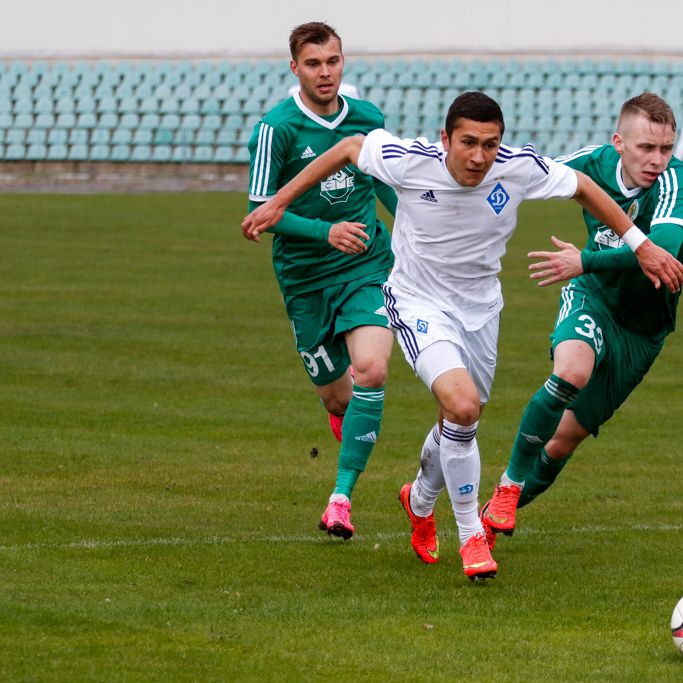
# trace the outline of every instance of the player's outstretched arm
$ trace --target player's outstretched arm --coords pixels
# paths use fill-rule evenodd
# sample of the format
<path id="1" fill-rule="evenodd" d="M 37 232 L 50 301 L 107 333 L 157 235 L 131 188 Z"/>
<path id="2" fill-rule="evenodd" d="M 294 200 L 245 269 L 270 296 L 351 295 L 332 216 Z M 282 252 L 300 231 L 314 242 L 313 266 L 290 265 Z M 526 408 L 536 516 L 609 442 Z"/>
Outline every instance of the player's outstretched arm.
<path id="1" fill-rule="evenodd" d="M 529 265 L 530 278 L 541 280 L 538 286 L 544 286 L 571 279 L 584 273 L 581 258 L 581 251 L 571 243 L 564 242 L 552 235 L 551 240 L 560 251 L 534 251 L 528 253 L 528 258 L 540 260 Z"/>
<path id="2" fill-rule="evenodd" d="M 644 273 L 658 289 L 662 283 L 672 292 L 679 292 L 683 283 L 683 265 L 669 253 L 649 240 L 631 221 L 621 209 L 594 181 L 584 174 L 577 171 L 578 185 L 574 199 L 596 218 L 614 231 L 633 250 Z"/>
<path id="3" fill-rule="evenodd" d="M 350 163 L 356 164 L 362 147 L 364 136 L 354 136 L 345 138 L 310 163 L 299 174 L 278 190 L 274 197 L 246 216 L 241 224 L 243 233 L 246 238 L 254 240 L 263 232 L 277 223 L 282 217 L 286 209 L 292 201 L 319 182 L 340 170 Z"/>

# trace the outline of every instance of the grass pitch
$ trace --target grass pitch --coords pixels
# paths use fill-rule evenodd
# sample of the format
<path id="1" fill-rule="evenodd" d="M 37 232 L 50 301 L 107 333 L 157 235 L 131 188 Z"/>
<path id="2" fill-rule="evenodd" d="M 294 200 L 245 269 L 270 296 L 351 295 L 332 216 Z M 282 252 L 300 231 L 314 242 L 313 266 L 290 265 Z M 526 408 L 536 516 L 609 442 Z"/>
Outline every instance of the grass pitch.
<path id="1" fill-rule="evenodd" d="M 652 372 L 597 439 L 586 443 L 552 490 L 521 512 L 516 536 L 499 540 L 495 554 L 501 568 L 497 580 L 474 586 L 461 573 L 454 522 L 446 495 L 436 507 L 444 557 L 437 566 L 423 566 L 410 549 L 407 522 L 396 498 L 401 485 L 415 475 L 420 445 L 435 416 L 433 401 L 396 349 L 392 363 L 382 437 L 353 497 L 357 537 L 345 544 L 315 529 L 334 479 L 337 448 L 297 356 L 270 265 L 269 237 L 257 246 L 242 239 L 238 227 L 247 201 L 243 194 L 104 196 L 0 195 L 0 484 L 0 680 L 7 681 L 622 681 L 681 681 L 683 662 L 671 643 L 668 617 L 682 593 L 683 499 L 681 492 L 681 334 L 672 335 Z M 584 243 L 579 213 L 572 202 L 527 204 L 504 264 L 504 310 L 496 384 L 478 432 L 483 461 L 482 498 L 488 495 L 503 468 L 522 408 L 550 370 L 547 347 L 559 289 L 540 290 L 527 279 L 527 250 L 549 246 L 549 233 Z"/>

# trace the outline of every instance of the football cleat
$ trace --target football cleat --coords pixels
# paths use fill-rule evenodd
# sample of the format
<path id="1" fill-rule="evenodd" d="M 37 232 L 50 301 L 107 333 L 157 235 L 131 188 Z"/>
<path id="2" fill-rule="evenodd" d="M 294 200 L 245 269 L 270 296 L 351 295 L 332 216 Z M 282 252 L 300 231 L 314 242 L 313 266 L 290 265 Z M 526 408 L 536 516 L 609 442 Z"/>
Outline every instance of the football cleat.
<path id="1" fill-rule="evenodd" d="M 463 569 L 466 576 L 473 581 L 478 581 L 490 578 L 495 578 L 497 573 L 497 564 L 491 555 L 489 546 L 483 533 L 477 533 L 469 538 L 467 542 L 460 548 L 460 553 L 463 563 Z"/>
<path id="2" fill-rule="evenodd" d="M 347 540 L 353 536 L 355 530 L 350 520 L 351 504 L 349 500 L 335 500 L 329 503 L 323 514 L 319 525 L 319 529 L 326 532 L 331 535 L 337 536 Z"/>
<path id="3" fill-rule="evenodd" d="M 496 532 L 490 527 L 486 521 L 485 516 L 487 510 L 489 505 L 490 501 L 484 504 L 480 510 L 479 516 L 483 527 L 488 545 L 490 550 L 493 550 L 496 542 Z"/>
<path id="4" fill-rule="evenodd" d="M 516 508 L 523 488 L 514 484 L 504 485 L 499 484 L 495 488 L 493 496 L 489 502 L 485 505 L 481 515 L 482 523 L 495 533 L 502 533 L 509 536 L 513 533 L 516 522 Z"/>
<path id="5" fill-rule="evenodd" d="M 399 499 L 410 520 L 412 528 L 411 544 L 416 554 L 424 563 L 431 564 L 438 562 L 439 558 L 439 540 L 436 534 L 435 522 L 433 513 L 426 517 L 418 516 L 413 513 L 410 504 L 410 492 L 412 487 L 412 483 L 407 483 L 400 489 Z"/>
<path id="6" fill-rule="evenodd" d="M 328 412 L 329 417 L 329 421 L 331 430 L 335 438 L 340 442 L 342 441 L 342 426 L 344 417 L 343 415 L 339 416 Z"/>

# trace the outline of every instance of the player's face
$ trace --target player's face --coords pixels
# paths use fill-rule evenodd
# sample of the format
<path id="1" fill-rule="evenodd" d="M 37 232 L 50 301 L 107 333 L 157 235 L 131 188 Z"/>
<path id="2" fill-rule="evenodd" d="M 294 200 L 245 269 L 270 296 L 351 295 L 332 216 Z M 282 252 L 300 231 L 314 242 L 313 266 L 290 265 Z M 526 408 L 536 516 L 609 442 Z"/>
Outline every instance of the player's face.
<path id="1" fill-rule="evenodd" d="M 462 117 L 458 119 L 449 139 L 445 131 L 441 131 L 442 142 L 447 155 L 445 163 L 452 176 L 459 185 L 467 187 L 474 187 L 481 183 L 493 164 L 501 142 L 501 131 L 499 125 L 495 122 L 479 122 Z"/>
<path id="2" fill-rule="evenodd" d="M 655 182 L 659 174 L 665 170 L 671 159 L 674 147 L 675 133 L 671 125 L 652 122 L 644 115 L 632 115 L 620 122 L 618 132 L 613 135 L 613 145 L 621 156 L 622 166 L 622 180 L 629 189 L 637 187 L 648 188 Z"/>
<path id="3" fill-rule="evenodd" d="M 338 110 L 337 96 L 342 77 L 344 60 L 339 41 L 335 38 L 330 38 L 327 42 L 321 45 L 307 43 L 302 46 L 296 61 L 290 61 L 290 68 L 300 81 L 300 94 L 305 105 L 310 109 L 320 115 L 332 114 Z"/>

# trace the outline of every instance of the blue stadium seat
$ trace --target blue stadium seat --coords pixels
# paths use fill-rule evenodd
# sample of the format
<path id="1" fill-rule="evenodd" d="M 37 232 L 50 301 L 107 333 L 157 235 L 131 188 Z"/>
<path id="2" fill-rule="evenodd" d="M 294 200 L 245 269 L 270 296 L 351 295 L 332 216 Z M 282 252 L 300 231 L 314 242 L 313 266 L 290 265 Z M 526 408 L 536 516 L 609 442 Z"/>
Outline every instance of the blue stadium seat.
<path id="1" fill-rule="evenodd" d="M 153 148 L 152 157 L 152 161 L 161 162 L 167 162 L 171 161 L 172 155 L 172 150 L 170 145 L 164 145 L 158 145 Z"/>
<path id="2" fill-rule="evenodd" d="M 33 126 L 37 128 L 49 129 L 55 126 L 56 119 L 52 114 L 46 113 L 41 113 L 36 116 L 34 120 Z"/>
<path id="3" fill-rule="evenodd" d="M 70 130 L 68 143 L 72 146 L 81 145 L 87 145 L 89 138 L 89 134 L 87 129 L 80 129 L 74 128 Z"/>
<path id="4" fill-rule="evenodd" d="M 101 128 L 95 128 L 92 132 L 90 138 L 90 143 L 94 145 L 105 145 L 109 144 L 111 135 L 110 130 Z"/>
<path id="5" fill-rule="evenodd" d="M 180 116 L 176 113 L 167 113 L 162 115 L 159 125 L 160 128 L 174 130 L 180 127 Z"/>
<path id="6" fill-rule="evenodd" d="M 214 97 L 206 99 L 202 101 L 200 108 L 200 113 L 206 115 L 216 115 L 220 114 L 221 110 L 221 105 L 219 100 Z"/>
<path id="7" fill-rule="evenodd" d="M 132 133 L 130 129 L 126 128 L 117 128 L 112 131 L 111 140 L 112 145 L 127 145 L 131 144 L 132 138 Z"/>
<path id="8" fill-rule="evenodd" d="M 135 113 L 128 112 L 121 115 L 119 122 L 119 128 L 123 128 L 131 130 L 136 128 L 139 126 L 140 122 L 139 116 Z"/>
<path id="9" fill-rule="evenodd" d="M 109 145 L 105 144 L 96 144 L 91 147 L 90 152 L 90 160 L 95 161 L 108 161 L 111 155 Z"/>
<path id="10" fill-rule="evenodd" d="M 82 113 L 78 114 L 76 122 L 76 127 L 86 129 L 94 128 L 97 124 L 97 116 L 93 113 Z"/>
<path id="11" fill-rule="evenodd" d="M 74 144 L 69 148 L 67 159 L 74 161 L 88 161 L 88 148 L 87 144 Z"/>
<path id="12" fill-rule="evenodd" d="M 160 128 L 155 131 L 153 138 L 153 145 L 162 145 L 169 146 L 173 144 L 174 138 L 174 130 L 164 128 Z"/>
<path id="13" fill-rule="evenodd" d="M 151 144 L 152 140 L 152 129 L 143 128 L 139 128 L 133 132 L 133 144 L 137 146 L 146 146 Z"/>
<path id="14" fill-rule="evenodd" d="M 195 130 L 199 128 L 201 124 L 201 120 L 199 114 L 185 114 L 182 118 L 180 127 L 185 130 Z"/>
<path id="15" fill-rule="evenodd" d="M 159 127 L 160 122 L 160 118 L 158 114 L 150 113 L 146 113 L 148 114 L 143 114 L 139 124 L 139 128 L 147 130 L 153 130 Z"/>
<path id="16" fill-rule="evenodd" d="M 188 145 L 177 145 L 173 147 L 172 156 L 172 162 L 186 163 L 191 161 L 192 157 L 192 147 Z"/>
<path id="17" fill-rule="evenodd" d="M 45 144 L 47 140 L 47 131 L 44 129 L 40 129 L 35 128 L 27 130 L 26 141 L 29 144 Z"/>
<path id="18" fill-rule="evenodd" d="M 68 140 L 68 130 L 60 128 L 51 128 L 47 133 L 47 142 L 51 145 L 65 145 Z"/>
<path id="19" fill-rule="evenodd" d="M 216 135 L 214 130 L 199 129 L 196 136 L 195 141 L 196 145 L 210 146 L 214 146 Z"/>
<path id="20" fill-rule="evenodd" d="M 10 144 L 6 147 L 5 156 L 5 160 L 13 161 L 24 160 L 26 155 L 26 147 L 22 144 Z"/>
<path id="21" fill-rule="evenodd" d="M 22 128 L 10 128 L 6 130 L 5 138 L 5 142 L 9 145 L 21 144 L 23 145 L 26 140 L 26 130 Z"/>
<path id="22" fill-rule="evenodd" d="M 41 97 L 36 100 L 33 109 L 36 114 L 44 114 L 42 113 L 52 114 L 54 110 L 54 103 L 51 96 L 49 97 Z"/>
<path id="23" fill-rule="evenodd" d="M 143 145 L 139 144 L 134 146 L 132 150 L 131 156 L 131 160 L 137 162 L 146 162 L 151 160 L 152 156 L 152 151 L 150 145 Z"/>
<path id="24" fill-rule="evenodd" d="M 99 118 L 98 125 L 101 128 L 109 129 L 113 129 L 117 127 L 119 122 L 117 113 L 102 113 Z"/>
<path id="25" fill-rule="evenodd" d="M 112 95 L 108 95 L 100 98 L 97 102 L 97 110 L 99 114 L 108 113 L 118 113 L 118 103 L 116 99 Z"/>
<path id="26" fill-rule="evenodd" d="M 232 146 L 220 145 L 216 147 L 214 154 L 214 161 L 218 163 L 230 163 L 233 161 L 234 155 L 232 150 Z"/>
<path id="27" fill-rule="evenodd" d="M 82 96 L 77 99 L 75 105 L 75 109 L 76 113 L 80 114 L 85 113 L 94 113 L 96 110 L 96 102 L 92 95 L 88 95 L 86 96 Z"/>
<path id="28" fill-rule="evenodd" d="M 128 145 L 124 144 L 117 144 L 112 147 L 111 156 L 111 160 L 117 162 L 125 162 L 130 160 L 130 149 Z"/>
<path id="29" fill-rule="evenodd" d="M 47 159 L 53 161 L 62 161 L 67 159 L 68 153 L 68 149 L 66 145 L 62 143 L 57 143 L 49 145 L 47 155 Z"/>

